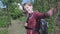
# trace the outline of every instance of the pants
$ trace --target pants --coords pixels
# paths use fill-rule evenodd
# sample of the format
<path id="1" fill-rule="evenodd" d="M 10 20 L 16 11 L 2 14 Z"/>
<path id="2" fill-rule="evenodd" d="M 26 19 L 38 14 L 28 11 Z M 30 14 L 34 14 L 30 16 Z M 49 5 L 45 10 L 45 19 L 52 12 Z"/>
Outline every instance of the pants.
<path id="1" fill-rule="evenodd" d="M 39 34 L 39 32 L 32 30 L 26 29 L 27 34 Z"/>

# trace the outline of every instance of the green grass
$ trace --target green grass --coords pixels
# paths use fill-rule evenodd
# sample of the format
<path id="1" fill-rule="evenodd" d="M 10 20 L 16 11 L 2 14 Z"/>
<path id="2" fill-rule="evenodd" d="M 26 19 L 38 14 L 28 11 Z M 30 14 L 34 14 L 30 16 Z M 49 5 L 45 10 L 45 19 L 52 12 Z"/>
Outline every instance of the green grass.
<path id="1" fill-rule="evenodd" d="M 53 29 L 53 24 L 51 24 L 53 23 L 49 24 L 48 31 L 50 34 L 54 28 Z"/>
<path id="2" fill-rule="evenodd" d="M 26 17 L 21 17 L 19 18 L 18 19 L 18 20 L 23 21 L 27 20 L 26 19 Z"/>
<path id="3" fill-rule="evenodd" d="M 8 31 L 4 29 L 5 30 L 0 30 L 0 34 L 8 34 Z"/>
<path id="4" fill-rule="evenodd" d="M 0 16 L 0 27 L 5 27 L 6 25 L 6 21 L 5 16 Z"/>
<path id="5" fill-rule="evenodd" d="M 5 27 L 9 24 L 11 23 L 7 21 L 9 21 L 9 19 L 5 16 L 0 16 L 0 27 Z"/>
<path id="6" fill-rule="evenodd" d="M 54 27 L 54 21 L 51 17 L 48 21 L 48 33 L 51 33 L 53 31 Z"/>

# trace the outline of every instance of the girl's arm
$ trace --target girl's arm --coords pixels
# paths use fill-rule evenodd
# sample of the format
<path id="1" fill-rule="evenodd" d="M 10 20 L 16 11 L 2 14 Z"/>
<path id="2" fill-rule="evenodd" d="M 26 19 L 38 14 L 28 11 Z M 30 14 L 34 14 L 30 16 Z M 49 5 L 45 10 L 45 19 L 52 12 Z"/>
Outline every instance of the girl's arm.
<path id="1" fill-rule="evenodd" d="M 55 8 L 51 8 L 47 13 L 40 13 L 39 11 L 35 12 L 35 15 L 40 18 L 44 18 L 52 16 L 55 12 L 56 14 L 56 9 Z"/>
<path id="2" fill-rule="evenodd" d="M 56 9 L 55 8 L 51 8 L 47 13 L 50 17 L 51 16 L 56 13 Z"/>

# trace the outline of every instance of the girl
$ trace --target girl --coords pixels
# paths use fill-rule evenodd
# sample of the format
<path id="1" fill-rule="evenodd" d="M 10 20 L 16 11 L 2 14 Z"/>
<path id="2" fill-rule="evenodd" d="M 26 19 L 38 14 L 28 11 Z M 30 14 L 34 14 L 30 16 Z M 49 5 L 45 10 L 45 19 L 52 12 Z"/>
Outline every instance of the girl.
<path id="1" fill-rule="evenodd" d="M 46 13 L 41 13 L 38 11 L 34 11 L 33 8 L 32 4 L 28 3 L 24 3 L 23 6 L 23 8 L 24 12 L 28 14 L 29 15 L 27 20 L 25 24 L 25 29 L 26 27 L 27 34 L 39 34 L 39 27 L 38 29 L 39 25 L 37 24 L 39 24 L 37 20 L 37 19 L 41 18 L 45 18 L 51 16 L 55 13 L 56 9 L 52 8 Z"/>

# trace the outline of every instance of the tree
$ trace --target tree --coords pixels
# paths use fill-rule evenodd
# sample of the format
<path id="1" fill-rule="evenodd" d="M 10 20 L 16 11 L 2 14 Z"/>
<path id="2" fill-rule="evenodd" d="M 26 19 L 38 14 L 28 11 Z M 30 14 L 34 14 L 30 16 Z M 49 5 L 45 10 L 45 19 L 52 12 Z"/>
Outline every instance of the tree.
<path id="1" fill-rule="evenodd" d="M 18 18 L 16 17 L 22 13 L 23 12 L 19 9 L 17 8 L 19 8 L 17 4 L 20 3 L 21 5 L 22 0 L 5 0 L 3 1 L 7 6 L 7 11 L 12 18 Z"/>
<path id="2" fill-rule="evenodd" d="M 18 3 L 21 3 L 22 2 L 22 0 L 4 0 L 2 1 L 3 3 L 6 4 L 7 7 L 6 8 L 4 8 L 4 10 L 3 9 L 0 10 L 0 18 L 2 18 L 0 19 L 0 27 L 7 27 L 8 25 L 11 24 L 11 17 L 14 17 L 15 16 L 15 17 L 19 15 L 20 16 L 22 14 L 22 11 L 20 9 L 19 10 L 17 5 Z M 17 4 L 16 3 L 17 3 Z M 13 16 L 12 15 L 13 15 Z"/>

